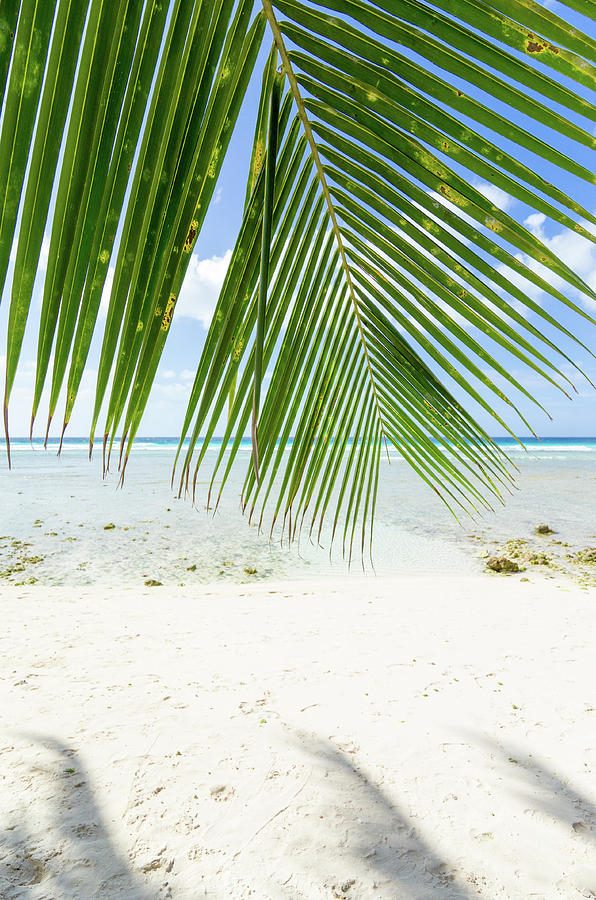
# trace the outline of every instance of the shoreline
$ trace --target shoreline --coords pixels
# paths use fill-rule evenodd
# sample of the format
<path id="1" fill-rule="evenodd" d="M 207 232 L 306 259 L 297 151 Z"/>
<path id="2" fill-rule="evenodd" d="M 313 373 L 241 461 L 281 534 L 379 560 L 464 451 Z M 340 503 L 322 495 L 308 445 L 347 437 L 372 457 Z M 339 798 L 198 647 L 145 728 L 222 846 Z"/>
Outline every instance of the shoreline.
<path id="1" fill-rule="evenodd" d="M 593 788 L 596 742 L 593 701 L 594 665 L 590 637 L 596 593 L 558 578 L 420 576 L 370 577 L 153 588 L 2 586 L 1 653 L 9 661 L 2 684 L 1 798 L 3 871 L 0 893 L 7 898 L 215 898 L 394 900 L 402 896 L 431 900 L 584 896 L 596 887 L 593 859 L 596 804 Z"/>
<path id="2" fill-rule="evenodd" d="M 239 500 L 249 455 L 234 468 L 217 514 L 206 510 L 207 483 L 200 483 L 195 507 L 189 499 L 177 500 L 170 489 L 169 476 L 172 447 L 157 445 L 138 451 L 123 490 L 117 490 L 115 474 L 103 480 L 96 464 L 90 467 L 84 449 L 72 449 L 59 461 L 53 455 L 22 450 L 12 472 L 1 471 L 5 502 L 0 541 L 0 583 L 30 582 L 80 585 L 133 584 L 141 589 L 146 579 L 174 585 L 321 577 L 343 577 L 347 571 L 341 559 L 341 532 L 338 528 L 332 564 L 329 559 L 330 527 L 321 534 L 322 551 L 303 533 L 301 546 L 288 549 L 249 526 L 240 511 Z M 519 552 L 522 565 L 526 555 L 552 564 L 530 563 L 529 572 L 557 574 L 560 569 L 576 568 L 573 557 L 596 547 L 593 520 L 593 488 L 596 483 L 596 440 L 581 444 L 577 440 L 564 442 L 565 453 L 550 451 L 520 458 L 519 490 L 507 499 L 506 506 L 475 520 L 458 522 L 406 464 L 384 465 L 376 510 L 374 564 L 380 576 L 441 573 L 471 576 L 483 570 L 482 552 Z M 533 533 L 537 523 L 548 523 L 556 533 L 538 538 Z M 587 583 L 592 581 L 596 564 L 584 566 Z M 352 573 L 359 574 L 358 545 Z M 15 564 L 24 569 L 12 572 Z"/>

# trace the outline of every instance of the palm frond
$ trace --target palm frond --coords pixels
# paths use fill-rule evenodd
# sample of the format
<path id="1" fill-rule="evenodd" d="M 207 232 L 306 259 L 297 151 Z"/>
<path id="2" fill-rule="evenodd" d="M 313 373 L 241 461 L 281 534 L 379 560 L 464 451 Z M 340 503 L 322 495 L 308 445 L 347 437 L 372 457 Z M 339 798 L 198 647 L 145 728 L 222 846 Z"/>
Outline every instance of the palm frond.
<path id="1" fill-rule="evenodd" d="M 304 531 L 321 541 L 325 520 L 349 557 L 358 532 L 361 553 L 370 545 L 382 454 L 394 447 L 456 514 L 490 509 L 511 487 L 508 459 L 447 385 L 474 403 L 510 434 L 532 427 L 526 408 L 544 409 L 516 371 L 519 364 L 568 396 L 574 389 L 569 370 L 581 374 L 572 353 L 561 347 L 563 337 L 590 353 L 584 329 L 594 323 L 579 297 L 596 301 L 596 293 L 544 242 L 493 202 L 482 184 L 492 185 L 588 241 L 596 242 L 596 214 L 584 194 L 596 177 L 586 161 L 594 150 L 596 40 L 532 0 L 266 0 L 257 7 L 253 0 L 87 1 L 7 0 L 0 13 L 0 89 L 4 98 L 0 144 L 0 280 L 5 279 L 14 237 L 16 244 L 7 344 L 5 425 L 44 235 L 50 229 L 50 249 L 41 308 L 32 428 L 49 378 L 48 430 L 66 380 L 65 432 L 81 382 L 111 261 L 115 271 L 103 337 L 91 431 L 91 446 L 105 403 L 108 415 L 102 424 L 106 467 L 118 433 L 122 476 L 149 396 L 189 262 L 268 26 L 274 43 L 265 68 L 248 174 L 243 222 L 197 369 L 176 458 L 180 492 L 195 485 L 211 437 L 224 430 L 210 488 L 221 495 L 252 417 L 253 459 L 244 482 L 243 507 L 262 525 L 269 508 L 272 520 L 291 541 Z M 596 19 L 594 0 L 566 0 L 571 9 Z M 559 314 L 563 306 L 578 322 L 567 328 Z M 535 301 L 524 284 L 549 297 L 548 304 Z"/>
<path id="2" fill-rule="evenodd" d="M 304 527 L 320 539 L 326 514 L 330 511 L 335 535 L 343 512 L 343 548 L 351 548 L 359 519 L 362 551 L 371 526 L 382 445 L 394 446 L 453 510 L 478 511 L 500 501 L 510 485 L 510 472 L 497 446 L 436 378 L 442 372 L 512 435 L 512 425 L 497 412 L 498 404 L 510 409 L 530 431 L 531 424 L 500 386 L 540 407 L 534 395 L 496 355 L 502 351 L 566 393 L 575 388 L 560 364 L 573 363 L 550 337 L 532 324 L 531 315 L 560 330 L 556 317 L 521 291 L 502 268 L 522 276 L 585 319 L 591 317 L 556 284 L 564 283 L 592 297 L 591 289 L 542 243 L 471 184 L 470 175 L 478 176 L 591 240 L 594 215 L 502 147 L 499 137 L 539 153 L 544 159 L 593 183 L 593 175 L 570 157 L 430 71 L 439 65 L 474 85 L 486 87 L 486 63 L 508 73 L 508 82 L 492 75 L 488 86 L 506 102 L 567 138 L 594 147 L 593 137 L 510 84 L 513 71 L 524 85 L 593 118 L 594 107 L 537 69 L 421 3 L 395 2 L 390 13 L 361 2 L 311 3 L 282 0 L 264 3 L 307 145 L 296 170 L 294 194 L 280 169 L 274 223 L 275 270 L 268 288 L 264 364 L 273 366 L 258 430 L 259 479 L 249 470 L 244 487 L 244 504 L 261 525 L 268 502 L 290 540 Z M 229 269 L 254 256 L 242 284 L 243 303 L 233 274 L 224 285 L 191 398 L 183 438 L 190 437 L 181 470 L 180 489 L 188 485 L 194 448 L 202 435 L 193 470 L 195 483 L 208 443 L 218 428 L 229 383 L 239 383 L 212 477 L 224 487 L 248 423 L 250 386 L 255 370 L 253 338 L 259 282 L 257 242 L 263 195 L 254 195 L 260 212 L 250 209 Z M 583 81 L 587 64 L 569 51 L 555 56 L 554 67 Z M 503 17 L 498 35 L 519 46 L 519 30 Z M 449 48 L 411 26 L 421 24 L 452 43 Z M 492 130 L 493 140 L 470 129 L 466 118 Z M 402 48 L 430 57 L 425 68 Z M 330 16 L 319 7 L 331 7 L 338 16 Z"/>

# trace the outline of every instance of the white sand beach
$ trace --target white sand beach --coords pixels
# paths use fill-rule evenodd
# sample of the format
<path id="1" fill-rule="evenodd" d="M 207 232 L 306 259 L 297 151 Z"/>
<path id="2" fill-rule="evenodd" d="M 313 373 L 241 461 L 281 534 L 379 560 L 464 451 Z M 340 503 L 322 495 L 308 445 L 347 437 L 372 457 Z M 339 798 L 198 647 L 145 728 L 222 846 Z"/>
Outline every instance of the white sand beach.
<path id="1" fill-rule="evenodd" d="M 319 898 L 451 900 L 469 898 L 571 898 L 596 896 L 596 708 L 593 615 L 596 592 L 561 580 L 482 575 L 473 577 L 364 578 L 175 588 L 9 587 L 2 588 L 0 792 L 0 896 L 7 900 L 213 898 L 220 900 Z"/>
<path id="2" fill-rule="evenodd" d="M 0 900 L 596 900 L 596 0 L 40 0 L 0 0 L 0 508 Z"/>

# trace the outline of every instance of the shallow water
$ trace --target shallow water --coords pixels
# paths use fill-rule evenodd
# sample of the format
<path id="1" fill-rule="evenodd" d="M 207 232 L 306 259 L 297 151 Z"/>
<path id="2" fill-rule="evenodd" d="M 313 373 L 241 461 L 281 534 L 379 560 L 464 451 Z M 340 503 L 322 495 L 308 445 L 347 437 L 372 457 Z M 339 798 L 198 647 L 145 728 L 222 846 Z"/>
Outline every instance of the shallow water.
<path id="1" fill-rule="evenodd" d="M 69 439 L 58 459 L 54 447 L 32 449 L 28 441 L 13 442 L 13 470 L 0 466 L 0 483 L 3 498 L 0 531 L 0 568 L 9 582 L 35 580 L 50 584 L 141 584 L 148 578 L 168 584 L 182 584 L 344 574 L 348 568 L 341 558 L 341 545 L 330 562 L 328 552 L 303 539 L 300 547 L 284 548 L 250 526 L 240 513 L 239 494 L 251 447 L 245 444 L 217 514 L 205 510 L 206 482 L 200 483 L 196 508 L 187 500 L 176 500 L 169 484 L 176 443 L 168 439 L 140 439 L 132 454 L 123 490 L 117 488 L 117 473 L 102 481 L 100 457 L 88 462 L 86 441 Z M 477 521 L 463 520 L 461 525 L 397 455 L 382 464 L 375 530 L 374 562 L 378 574 L 472 574 L 484 568 L 477 551 L 484 543 L 531 536 L 536 523 L 545 521 L 557 530 L 557 539 L 578 549 L 596 544 L 596 439 L 559 439 L 527 442 L 525 452 L 510 441 L 500 442 L 520 470 L 515 493 L 504 508 Z M 208 450 L 212 460 L 218 447 Z M 328 547 L 328 533 L 321 542 Z M 352 567 L 361 572 L 359 560 Z"/>

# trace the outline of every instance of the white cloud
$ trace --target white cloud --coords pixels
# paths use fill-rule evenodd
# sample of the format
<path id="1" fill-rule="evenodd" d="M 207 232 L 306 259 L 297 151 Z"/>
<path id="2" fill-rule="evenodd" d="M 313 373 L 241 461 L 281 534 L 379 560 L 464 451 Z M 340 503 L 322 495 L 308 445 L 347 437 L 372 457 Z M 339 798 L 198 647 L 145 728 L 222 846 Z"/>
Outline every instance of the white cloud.
<path id="1" fill-rule="evenodd" d="M 232 250 L 227 250 L 223 256 L 214 256 L 200 260 L 195 254 L 191 258 L 185 278 L 176 310 L 176 318 L 185 317 L 197 319 L 207 328 L 211 321 L 221 287 L 223 283 L 232 254 Z"/>
<path id="2" fill-rule="evenodd" d="M 197 319 L 202 322 L 205 328 L 209 326 L 219 293 L 225 277 L 231 256 L 232 250 L 227 250 L 222 257 L 215 255 L 209 258 L 199 259 L 196 255 L 192 255 L 176 309 L 176 318 L 185 317 Z M 107 314 L 114 277 L 115 270 L 114 266 L 109 266 L 102 294 L 99 315 L 104 320 Z"/>
<path id="3" fill-rule="evenodd" d="M 176 309 L 176 318 L 186 317 L 200 320 L 206 329 L 209 326 L 231 257 L 232 251 L 228 249 L 222 257 L 216 255 L 200 260 L 195 254 L 191 258 Z M 114 266 L 110 266 L 107 275 L 103 290 L 99 313 L 101 318 L 106 318 L 115 271 Z"/>
<path id="4" fill-rule="evenodd" d="M 474 219 L 454 204 L 446 199 L 438 193 L 434 191 L 428 191 L 426 192 L 431 199 L 432 206 L 438 211 L 434 214 L 430 212 L 416 202 L 413 205 L 417 206 L 425 215 L 429 215 L 441 228 L 455 237 L 463 244 L 469 245 L 470 241 L 457 230 L 446 223 L 441 211 L 441 207 L 445 207 L 450 212 L 474 226 L 477 224 Z M 438 241 L 438 242 L 443 249 L 448 250 L 446 245 Z"/>
<path id="5" fill-rule="evenodd" d="M 529 299 L 538 302 L 543 294 L 543 290 L 533 282 L 526 278 L 519 272 L 504 264 L 498 264 L 496 267 L 497 271 L 501 274 Z M 538 268 L 544 268 L 534 261 L 532 258 L 526 257 L 522 254 L 515 254 L 515 259 L 523 263 L 531 270 L 543 276 L 543 272 L 538 272 Z M 514 301 L 513 305 L 516 310 L 524 315 L 527 315 L 527 308 L 518 301 Z M 550 279 L 551 285 L 557 277 L 553 274 L 549 273 Z M 498 293 L 502 294 L 503 290 L 499 287 L 495 287 Z M 557 288 L 560 288 L 560 279 L 557 279 Z"/>
<path id="6" fill-rule="evenodd" d="M 546 220 L 546 216 L 541 213 L 535 213 L 528 216 L 523 223 L 533 234 L 541 239 L 544 237 L 542 227 Z"/>
<path id="7" fill-rule="evenodd" d="M 30 418 L 33 401 L 36 369 L 36 360 L 23 358 L 19 363 L 11 396 L 9 415 L 10 433 L 14 436 L 25 436 L 29 434 Z M 70 435 L 82 435 L 87 433 L 90 420 L 90 413 L 93 408 L 97 375 L 97 369 L 93 367 L 84 370 L 69 428 Z M 54 359 L 53 354 L 49 360 L 46 382 L 38 410 L 34 432 L 36 437 L 43 437 L 46 428 L 49 398 Z M 66 397 L 66 383 L 64 383 L 59 397 L 50 432 L 54 437 L 60 434 Z M 6 357 L 0 356 L 0 383 L 4 381 Z"/>
<path id="8" fill-rule="evenodd" d="M 573 272 L 596 292 L 596 244 L 574 231 L 564 228 L 549 237 L 544 227 L 548 219 L 544 214 L 536 212 L 529 215 L 523 220 L 524 226 Z M 514 257 L 554 289 L 563 294 L 576 303 L 581 304 L 591 310 L 596 309 L 596 300 L 568 284 L 565 279 L 525 253 L 517 253 Z M 503 263 L 495 267 L 523 293 L 534 302 L 541 303 L 546 292 L 539 286 Z M 585 231 L 594 233 L 594 226 L 586 220 L 582 220 L 578 223 Z M 515 302 L 513 306 L 525 315 L 529 314 L 523 305 Z M 503 294 L 503 290 L 499 286 L 498 293 Z"/>
<path id="9" fill-rule="evenodd" d="M 579 234 L 567 229 L 544 242 L 558 256 L 575 272 L 587 281 L 594 281 L 596 274 L 596 245 Z"/>
<path id="10" fill-rule="evenodd" d="M 38 264 L 38 272 L 45 273 L 47 269 L 50 243 L 50 235 L 46 233 L 43 237 Z M 20 218 L 15 231 L 15 233 L 9 256 L 9 263 L 14 266 L 17 256 L 18 242 L 20 227 Z"/>
<path id="11" fill-rule="evenodd" d="M 39 267 L 44 273 L 47 269 L 47 266 L 49 254 L 50 242 L 50 236 L 46 234 L 43 239 L 40 252 Z"/>
<path id="12" fill-rule="evenodd" d="M 498 187 L 489 183 L 480 183 L 475 185 L 476 189 L 482 194 L 496 207 L 506 212 L 515 202 L 513 197 Z"/>
<path id="13" fill-rule="evenodd" d="M 537 238 L 588 285 L 596 292 L 596 244 L 579 234 L 566 228 L 550 237 L 546 236 L 543 229 L 546 217 L 537 213 L 527 217 L 524 223 Z M 576 289 L 569 287 L 563 279 L 530 257 L 524 256 L 523 261 L 532 270 L 538 274 L 553 287 L 592 310 L 596 308 L 596 301 Z M 522 279 L 520 287 L 535 299 L 542 293 L 540 289 Z M 586 230 L 592 230 L 592 224 L 581 220 L 580 224 Z"/>
<path id="14" fill-rule="evenodd" d="M 186 397 L 188 390 L 188 384 L 183 384 L 179 382 L 164 384 L 157 382 L 153 385 L 152 390 L 155 396 L 159 397 L 174 398 L 181 396 Z"/>
<path id="15" fill-rule="evenodd" d="M 107 315 L 110 297 L 112 289 L 115 270 L 114 266 L 109 266 L 102 293 L 99 312 L 99 318 L 105 318 Z"/>

